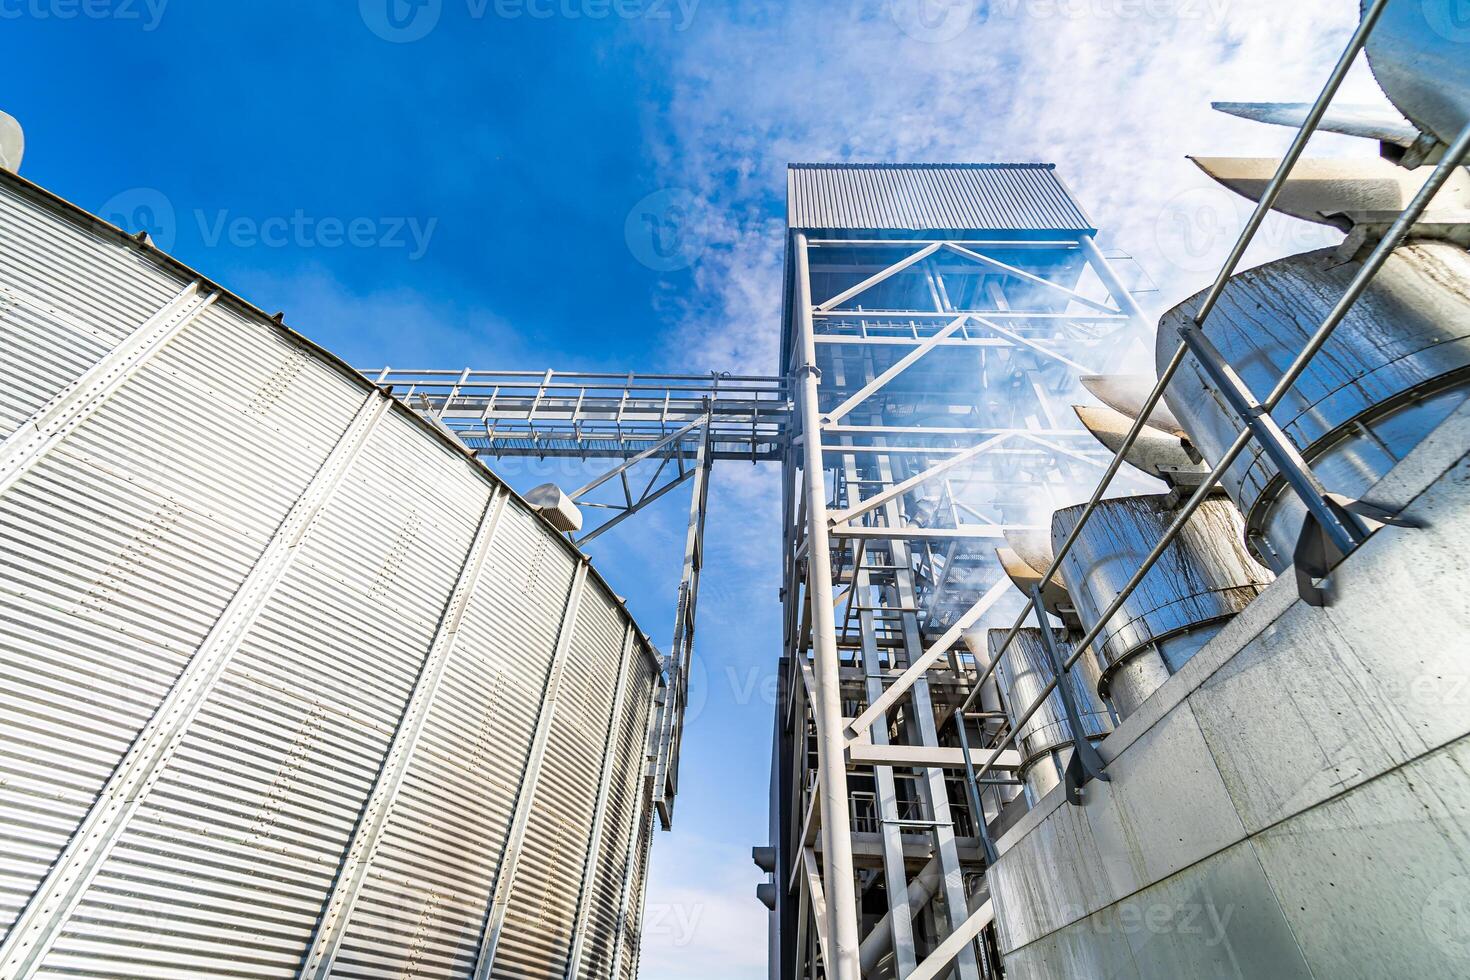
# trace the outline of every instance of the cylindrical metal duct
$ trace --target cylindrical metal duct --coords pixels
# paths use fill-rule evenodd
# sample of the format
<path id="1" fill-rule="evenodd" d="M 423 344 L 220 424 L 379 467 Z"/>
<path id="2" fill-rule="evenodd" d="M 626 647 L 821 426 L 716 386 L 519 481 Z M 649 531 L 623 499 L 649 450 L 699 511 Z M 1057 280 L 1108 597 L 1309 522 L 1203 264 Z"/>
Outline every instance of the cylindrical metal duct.
<path id="1" fill-rule="evenodd" d="M 1002 699 L 997 675 L 993 671 L 982 688 L 972 709 L 985 716 L 978 726 L 978 730 L 994 732 L 1005 728 L 1009 717 L 1005 703 Z M 981 799 L 984 810 L 984 819 L 988 822 L 998 816 L 1002 808 L 1022 793 L 1020 787 L 1012 785 L 981 786 Z M 977 672 L 982 672 L 989 667 L 991 656 L 987 637 L 989 630 L 982 627 L 966 631 L 963 635 L 965 645 L 975 660 Z"/>
<path id="2" fill-rule="evenodd" d="M 1092 645 L 1102 664 L 1100 691 L 1125 718 L 1268 584 L 1272 576 L 1252 560 L 1243 546 L 1240 515 L 1226 498 L 1215 498 L 1204 502 Z M 1062 563 L 1061 573 L 1085 627 L 1092 627 L 1160 540 L 1173 519 L 1172 494 L 1111 499 L 1100 503 Z M 1052 523 L 1053 539 L 1060 544 L 1072 531 L 1085 507 L 1079 505 L 1056 511 Z"/>
<path id="3" fill-rule="evenodd" d="M 1273 414 L 1330 492 L 1359 497 L 1412 449 L 1470 393 L 1470 254 L 1449 244 L 1419 243 L 1398 249 Z M 1338 261 L 1333 250 L 1322 250 L 1267 264 L 1232 278 L 1204 331 L 1257 397 L 1265 398 L 1343 294 L 1361 263 Z M 1245 514 L 1249 545 L 1260 561 L 1278 572 L 1289 566 L 1305 511 L 1260 446 L 1252 443 L 1225 474 L 1221 484 Z M 1166 393 L 1168 403 L 1206 460 L 1218 460 L 1242 427 L 1191 354 Z M 1180 342 L 1178 328 L 1192 319 L 1203 297 L 1199 294 L 1164 315 L 1156 340 L 1159 364 L 1169 361 Z"/>
<path id="4" fill-rule="evenodd" d="M 1017 746 L 1022 755 L 1021 776 L 1036 800 L 1060 784 L 1062 771 L 1069 760 L 1072 737 L 1060 691 L 1054 691 L 1021 730 Z M 1040 629 L 1028 628 L 1018 632 L 996 672 L 1002 692 L 1015 718 L 1038 699 L 1054 675 Z M 1083 670 L 1069 670 L 1067 681 L 1074 697 L 1086 737 L 1099 741 L 1111 731 L 1113 722 Z M 989 630 L 988 639 L 991 657 L 996 655 L 1008 632 L 1003 629 Z M 1062 657 L 1070 657 L 1071 647 L 1058 635 L 1056 641 Z"/>
<path id="5" fill-rule="evenodd" d="M 1419 0 L 1415 3 L 1389 3 L 1367 44 L 1367 59 L 1375 77 L 1393 105 L 1417 127 L 1448 145 L 1470 118 L 1470 58 L 1466 58 L 1465 45 L 1470 35 L 1463 0 Z M 1372 0 L 1360 0 L 1364 11 Z"/>

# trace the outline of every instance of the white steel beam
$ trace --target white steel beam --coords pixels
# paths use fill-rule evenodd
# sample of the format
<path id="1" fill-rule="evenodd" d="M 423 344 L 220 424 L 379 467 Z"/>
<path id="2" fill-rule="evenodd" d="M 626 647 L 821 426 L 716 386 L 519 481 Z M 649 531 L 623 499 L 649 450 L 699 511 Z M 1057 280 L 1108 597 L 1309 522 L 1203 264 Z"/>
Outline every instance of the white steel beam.
<path id="1" fill-rule="evenodd" d="M 0 444 L 0 490 L 1 494 L 96 411 L 152 357 L 193 322 L 218 299 L 219 293 L 203 294 L 198 281 L 185 287 L 160 310 L 132 332 L 96 363 L 39 409 Z"/>
<path id="2" fill-rule="evenodd" d="M 937 242 L 926 246 L 896 263 L 814 307 L 809 303 L 805 304 L 803 315 L 809 318 L 811 311 L 830 311 L 850 299 L 875 286 L 935 253 L 943 246 Z M 810 284 L 808 280 L 807 287 L 809 293 Z"/>
<path id="3" fill-rule="evenodd" d="M 849 762 L 854 765 L 869 765 L 881 767 L 965 769 L 963 749 L 955 748 L 900 744 L 878 744 L 866 733 L 849 743 Z M 1016 770 L 1021 764 L 1020 752 L 1008 750 L 998 756 L 992 767 L 996 769 Z"/>
<path id="4" fill-rule="evenodd" d="M 838 422 L 869 397 L 880 390 L 932 350 L 936 346 L 964 326 L 968 319 L 968 315 L 962 315 L 953 320 L 931 336 L 922 340 L 920 344 L 825 415 L 822 420 L 825 426 Z"/>
<path id="5" fill-rule="evenodd" d="M 831 515 L 829 520 L 832 525 L 847 523 L 899 497 L 962 464 L 1000 445 L 1011 437 L 1010 432 L 986 440 L 930 467 L 922 472 L 856 504 L 848 509 Z"/>
<path id="6" fill-rule="evenodd" d="M 802 364 L 798 367 L 808 525 L 808 591 L 812 622 L 812 650 L 820 710 L 817 719 L 824 841 L 823 865 L 827 878 L 826 896 L 830 901 L 830 947 L 833 957 L 826 962 L 829 980 L 860 980 L 858 914 L 852 855 L 844 736 L 842 730 L 840 662 L 832 604 L 831 556 L 819 411 L 819 390 L 806 237 L 798 231 L 792 238 L 796 262 L 796 308 Z M 933 249 L 925 249 L 910 260 L 909 265 L 920 260 Z"/>
<path id="7" fill-rule="evenodd" d="M 855 733 L 864 732 L 884 716 L 887 710 L 903 696 L 943 656 L 961 639 L 966 630 L 970 628 L 1004 596 L 1014 587 L 1009 579 L 1002 577 L 984 594 L 920 657 L 915 660 L 894 683 L 887 688 L 849 727 Z"/>
<path id="8" fill-rule="evenodd" d="M 950 965 L 983 931 L 994 919 L 993 901 L 987 900 L 967 918 L 962 926 L 943 941 L 905 980 L 936 980 L 947 972 Z"/>
<path id="9" fill-rule="evenodd" d="M 828 909 L 821 876 L 818 871 L 813 849 L 805 846 L 802 850 L 802 860 L 801 865 L 812 911 L 812 916 L 823 963 L 829 976 L 835 976 L 836 972 L 829 932 Z"/>
<path id="10" fill-rule="evenodd" d="M 1034 285 L 1042 286 L 1065 295 L 1074 301 L 1104 313 L 1117 315 L 1120 311 L 1083 295 L 1074 290 L 959 245 L 945 242 L 945 248 L 979 263 L 996 268 L 1016 278 Z"/>
<path id="11" fill-rule="evenodd" d="M 1044 356 L 1057 361 L 1086 375 L 1097 372 L 1068 358 L 1061 354 L 998 325 L 990 320 L 976 316 L 975 322 L 988 329 L 1017 344 L 1028 348 Z"/>

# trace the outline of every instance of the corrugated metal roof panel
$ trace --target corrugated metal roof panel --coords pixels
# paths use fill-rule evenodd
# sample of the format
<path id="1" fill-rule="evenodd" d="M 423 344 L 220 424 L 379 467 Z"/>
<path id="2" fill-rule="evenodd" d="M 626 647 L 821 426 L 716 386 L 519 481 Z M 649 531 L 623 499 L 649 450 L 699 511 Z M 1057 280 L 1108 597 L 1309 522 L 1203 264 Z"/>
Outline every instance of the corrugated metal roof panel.
<path id="1" fill-rule="evenodd" d="M 788 226 L 801 229 L 1019 231 L 1091 231 L 1094 227 L 1056 175 L 1052 164 L 920 164 L 906 165 L 844 164 L 791 164 L 788 169 Z"/>

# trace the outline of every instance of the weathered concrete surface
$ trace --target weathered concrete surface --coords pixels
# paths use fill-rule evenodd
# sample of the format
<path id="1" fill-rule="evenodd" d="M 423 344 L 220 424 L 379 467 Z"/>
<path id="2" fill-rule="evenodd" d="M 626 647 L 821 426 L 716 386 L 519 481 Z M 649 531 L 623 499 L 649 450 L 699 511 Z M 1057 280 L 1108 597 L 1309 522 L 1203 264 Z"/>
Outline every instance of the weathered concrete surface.
<path id="1" fill-rule="evenodd" d="M 1423 525 L 1418 528 L 1385 528 L 1332 575 L 1332 606 L 1318 610 L 1299 602 L 1290 576 L 1275 583 L 1101 745 L 1113 782 L 1089 784 L 1085 806 L 1071 807 L 1054 791 L 1004 835 L 991 882 L 1009 974 L 1022 978 L 1332 977 L 1470 976 L 1470 758 L 1470 437 L 1470 405 L 1454 414 L 1374 488 L 1368 498 Z"/>

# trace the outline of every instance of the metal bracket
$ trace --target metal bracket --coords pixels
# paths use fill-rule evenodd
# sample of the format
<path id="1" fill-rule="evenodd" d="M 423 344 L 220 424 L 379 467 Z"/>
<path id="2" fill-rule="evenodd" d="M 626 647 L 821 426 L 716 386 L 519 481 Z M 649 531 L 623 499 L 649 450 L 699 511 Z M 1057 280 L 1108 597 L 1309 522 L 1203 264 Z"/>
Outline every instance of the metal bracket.
<path id="1" fill-rule="evenodd" d="M 967 800 L 971 810 L 972 822 L 976 829 L 976 835 L 979 839 L 987 868 L 992 867 L 998 862 L 998 853 L 989 833 L 974 767 L 964 718 L 962 714 L 957 713 L 955 720 L 960 740 L 965 766 Z"/>
<path id="2" fill-rule="evenodd" d="M 1081 788 L 1093 778 L 1106 782 L 1111 778 L 1105 771 L 1105 763 L 1090 740 L 1084 733 L 1065 661 L 1056 646 L 1054 635 L 1041 599 L 1039 587 L 1031 590 L 1032 603 L 1037 616 L 1044 647 L 1057 681 L 1057 689 L 1063 703 L 1073 744 L 1073 754 L 1066 773 L 1066 790 L 1068 802 L 1079 806 L 1083 801 Z"/>
<path id="3" fill-rule="evenodd" d="M 1346 556 L 1323 531 L 1315 515 L 1309 512 L 1305 517 L 1293 554 L 1293 562 L 1299 595 L 1304 602 L 1316 608 L 1323 608 L 1330 604 L 1327 591 L 1321 587 L 1321 582 Z M 1380 526 L 1388 525 L 1407 528 L 1417 528 L 1423 526 L 1420 522 L 1404 518 L 1368 502 L 1348 498 L 1335 494 L 1325 494 L 1324 499 L 1327 506 L 1344 519 L 1353 519 L 1348 515 L 1355 515 Z"/>

